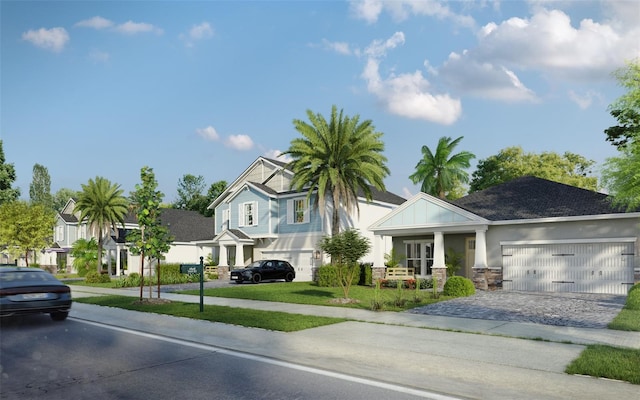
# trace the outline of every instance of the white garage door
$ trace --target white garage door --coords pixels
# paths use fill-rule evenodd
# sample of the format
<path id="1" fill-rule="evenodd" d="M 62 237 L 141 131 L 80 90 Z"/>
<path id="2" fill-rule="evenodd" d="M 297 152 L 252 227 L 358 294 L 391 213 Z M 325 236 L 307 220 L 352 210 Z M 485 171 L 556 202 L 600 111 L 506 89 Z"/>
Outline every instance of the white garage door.
<path id="1" fill-rule="evenodd" d="M 620 294 L 625 295 L 634 282 L 634 242 L 607 243 L 595 242 L 591 243 L 522 244 L 502 245 L 503 261 L 503 290 L 552 292 L 574 292 Z"/>
<path id="2" fill-rule="evenodd" d="M 264 250 L 262 253 L 262 258 L 270 258 L 284 260 L 288 261 L 293 266 L 296 271 L 296 276 L 295 281 L 302 282 L 312 281 L 312 252 L 298 251 L 285 252 L 269 251 Z"/>

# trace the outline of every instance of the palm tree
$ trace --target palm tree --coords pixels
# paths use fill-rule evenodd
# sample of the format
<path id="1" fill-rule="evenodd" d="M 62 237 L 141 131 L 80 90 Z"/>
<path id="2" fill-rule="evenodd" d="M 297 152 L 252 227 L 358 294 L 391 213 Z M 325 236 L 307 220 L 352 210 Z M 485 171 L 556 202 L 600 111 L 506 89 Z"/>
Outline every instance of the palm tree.
<path id="1" fill-rule="evenodd" d="M 123 191 L 120 189 L 120 185 L 113 184 L 108 180 L 102 177 L 96 177 L 95 180 L 90 179 L 86 185 L 82 184 L 82 190 L 79 195 L 76 207 L 80 212 L 79 221 L 87 220 L 91 230 L 97 232 L 98 242 L 98 273 L 101 269 L 104 236 L 103 232 L 108 234 L 111 229 L 117 230 L 117 223 L 124 225 L 124 218 L 128 211 L 127 199 L 122 195 Z"/>
<path id="2" fill-rule="evenodd" d="M 293 121 L 295 128 L 302 136 L 291 141 L 290 148 L 282 154 L 289 155 L 294 159 L 287 166 L 295 173 L 290 186 L 299 191 L 307 190 L 307 201 L 313 200 L 314 207 L 324 210 L 327 200 L 332 204 L 332 237 L 340 232 L 340 209 L 343 208 L 349 213 L 355 209 L 359 210 L 357 198 L 360 190 L 368 201 L 372 201 L 372 186 L 379 190 L 385 191 L 384 179 L 390 172 L 385 163 L 388 159 L 383 155 L 384 145 L 380 139 L 383 134 L 376 131 L 370 119 L 360 122 L 358 115 L 351 117 L 344 115 L 342 110 L 338 113 L 334 104 L 329 122 L 320 114 L 307 110 L 308 122 L 297 120 Z"/>
<path id="3" fill-rule="evenodd" d="M 422 150 L 423 157 L 416 166 L 416 172 L 409 177 L 414 184 L 422 182 L 421 191 L 438 197 L 444 199 L 449 192 L 455 189 L 457 185 L 468 182 L 469 178 L 468 174 L 464 169 L 469 168 L 471 159 L 475 158 L 475 155 L 466 151 L 451 155 L 454 149 L 463 138 L 462 136 L 452 141 L 451 137 L 441 137 L 434 155 L 427 146 L 422 146 Z"/>

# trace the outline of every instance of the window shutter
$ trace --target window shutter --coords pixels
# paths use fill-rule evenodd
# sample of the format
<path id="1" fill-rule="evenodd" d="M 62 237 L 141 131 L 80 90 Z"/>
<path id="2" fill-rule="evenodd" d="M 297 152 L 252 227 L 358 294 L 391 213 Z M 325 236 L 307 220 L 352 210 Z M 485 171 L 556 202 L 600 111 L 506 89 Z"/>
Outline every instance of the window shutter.
<path id="1" fill-rule="evenodd" d="M 238 215 L 239 213 L 238 225 L 239 227 L 243 227 L 245 223 L 244 208 L 244 204 L 239 204 L 238 207 Z"/>
<path id="2" fill-rule="evenodd" d="M 290 199 L 286 202 L 287 211 L 286 209 L 287 215 L 287 224 L 292 224 L 294 221 L 294 201 Z"/>

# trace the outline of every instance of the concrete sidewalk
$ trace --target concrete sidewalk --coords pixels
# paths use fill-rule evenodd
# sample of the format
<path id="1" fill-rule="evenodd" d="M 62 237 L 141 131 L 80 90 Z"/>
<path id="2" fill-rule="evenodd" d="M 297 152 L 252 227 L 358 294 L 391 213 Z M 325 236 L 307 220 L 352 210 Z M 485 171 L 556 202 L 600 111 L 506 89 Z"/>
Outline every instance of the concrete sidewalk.
<path id="1" fill-rule="evenodd" d="M 562 343 L 585 344 L 599 344 L 640 349 L 640 332 L 629 332 L 605 329 L 581 328 L 489 320 L 428 315 L 403 312 L 380 312 L 340 307 L 306 305 L 238 299 L 211 297 L 204 296 L 203 304 L 276 311 L 298 314 L 344 318 L 356 321 L 398 326 L 444 330 L 489 335 L 497 335 L 517 338 L 540 339 Z M 139 297 L 139 288 L 110 289 L 72 285 L 72 293 L 75 298 L 88 296 L 109 294 Z M 200 303 L 199 296 L 162 292 L 160 298 L 190 303 Z M 148 297 L 148 289 L 145 289 L 144 297 Z"/>

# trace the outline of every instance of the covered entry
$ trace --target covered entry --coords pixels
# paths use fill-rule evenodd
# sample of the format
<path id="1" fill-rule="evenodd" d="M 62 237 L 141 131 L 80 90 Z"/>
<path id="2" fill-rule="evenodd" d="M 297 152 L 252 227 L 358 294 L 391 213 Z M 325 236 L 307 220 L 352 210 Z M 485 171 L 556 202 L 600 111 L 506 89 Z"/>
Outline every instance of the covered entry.
<path id="1" fill-rule="evenodd" d="M 551 292 L 581 292 L 625 295 L 634 282 L 634 256 L 635 238 L 624 239 L 561 241 L 502 242 L 503 276 L 503 290 L 509 290 Z"/>

